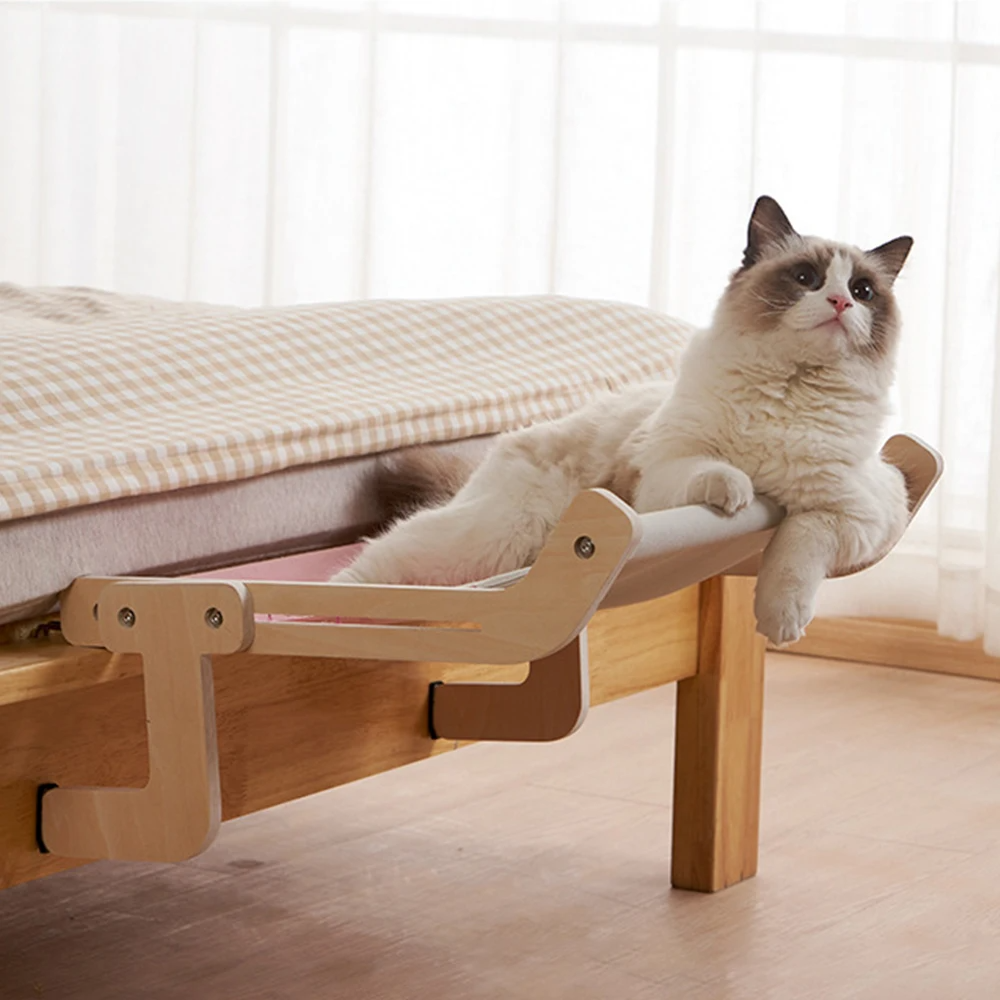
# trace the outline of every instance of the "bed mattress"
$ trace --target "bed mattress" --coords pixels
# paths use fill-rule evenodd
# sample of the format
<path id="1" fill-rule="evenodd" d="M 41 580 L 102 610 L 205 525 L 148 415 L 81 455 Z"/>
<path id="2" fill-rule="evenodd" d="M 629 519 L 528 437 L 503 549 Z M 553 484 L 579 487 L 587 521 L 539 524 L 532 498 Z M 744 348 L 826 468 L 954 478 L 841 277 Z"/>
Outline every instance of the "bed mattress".
<path id="1" fill-rule="evenodd" d="M 380 521 L 381 515 L 371 486 L 377 455 L 292 468 L 252 479 L 105 502 L 14 521 L 0 525 L 0 625 L 46 614 L 56 607 L 59 593 L 80 575 L 179 575 L 291 555 L 353 541 Z M 445 451 L 471 455 L 484 452 L 491 437 L 431 446 Z"/>
<path id="2" fill-rule="evenodd" d="M 295 551 L 355 534 L 374 520 L 369 489 L 374 454 L 401 447 L 460 442 L 564 415 L 606 389 L 672 376 L 691 327 L 650 310 L 616 303 L 554 297 L 367 302 L 259 310 L 175 303 L 81 289 L 36 289 L 0 284 L 0 622 L 42 612 L 76 575 L 183 571 L 276 552 Z"/>

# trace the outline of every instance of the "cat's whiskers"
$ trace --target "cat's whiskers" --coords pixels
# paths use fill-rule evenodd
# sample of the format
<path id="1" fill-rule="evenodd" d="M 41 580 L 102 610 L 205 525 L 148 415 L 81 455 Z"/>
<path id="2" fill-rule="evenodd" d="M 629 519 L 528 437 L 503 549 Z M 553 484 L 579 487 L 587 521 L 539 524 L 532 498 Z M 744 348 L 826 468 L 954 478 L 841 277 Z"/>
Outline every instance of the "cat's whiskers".
<path id="1" fill-rule="evenodd" d="M 758 289 L 751 289 L 750 294 L 754 299 L 766 307 L 765 314 L 768 315 L 780 316 L 786 309 L 786 304 L 782 303 L 770 298 Z"/>

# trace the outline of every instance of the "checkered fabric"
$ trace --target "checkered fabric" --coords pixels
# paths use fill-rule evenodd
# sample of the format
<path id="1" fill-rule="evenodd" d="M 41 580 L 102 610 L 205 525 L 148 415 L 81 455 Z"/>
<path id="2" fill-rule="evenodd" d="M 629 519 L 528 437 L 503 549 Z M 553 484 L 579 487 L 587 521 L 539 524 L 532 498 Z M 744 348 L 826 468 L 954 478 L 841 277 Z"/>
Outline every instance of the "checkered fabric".
<path id="1" fill-rule="evenodd" d="M 569 412 L 601 390 L 672 375 L 689 326 L 646 309 L 614 303 L 553 297 L 364 302 L 264 309 L 249 309 L 172 303 L 80 289 L 36 289 L 0 284 L 0 522 L 118 498 L 253 477 L 293 466 L 506 430 Z"/>

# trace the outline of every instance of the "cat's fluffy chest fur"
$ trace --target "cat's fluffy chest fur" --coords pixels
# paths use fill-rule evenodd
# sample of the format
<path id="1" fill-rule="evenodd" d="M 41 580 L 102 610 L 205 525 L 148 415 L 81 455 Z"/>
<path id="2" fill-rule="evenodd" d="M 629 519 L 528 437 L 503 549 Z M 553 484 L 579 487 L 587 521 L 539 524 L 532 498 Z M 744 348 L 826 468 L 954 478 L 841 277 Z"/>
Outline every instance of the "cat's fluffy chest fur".
<path id="1" fill-rule="evenodd" d="M 862 366 L 835 367 L 773 362 L 750 344 L 742 344 L 738 333 L 728 338 L 709 331 L 698 334 L 688 348 L 675 389 L 649 421 L 644 436 L 687 437 L 705 454 L 723 460 L 748 475 L 756 492 L 770 497 L 791 512 L 839 502 L 847 483 L 876 451 L 879 430 L 886 416 L 888 387 Z M 650 449 L 638 447 L 631 459 L 641 470 L 655 461 Z"/>

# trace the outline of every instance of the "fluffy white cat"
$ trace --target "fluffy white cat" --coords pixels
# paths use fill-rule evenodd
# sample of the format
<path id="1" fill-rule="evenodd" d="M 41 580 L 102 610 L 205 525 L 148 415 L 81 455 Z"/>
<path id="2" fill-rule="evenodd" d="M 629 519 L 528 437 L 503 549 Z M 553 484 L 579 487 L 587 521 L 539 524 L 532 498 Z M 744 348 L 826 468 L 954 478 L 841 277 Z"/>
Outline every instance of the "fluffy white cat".
<path id="1" fill-rule="evenodd" d="M 383 466 L 383 488 L 412 507 L 436 503 L 405 518 L 370 543 L 353 565 L 332 579 L 342 582 L 460 584 L 531 564 L 572 498 L 583 488 L 608 487 L 641 513 L 702 502 L 731 515 L 750 503 L 755 493 L 773 498 L 787 513 L 764 554 L 757 585 L 756 612 L 759 631 L 777 645 L 798 640 L 812 617 L 817 586 L 829 575 L 875 559 L 900 537 L 908 516 L 903 476 L 878 456 L 900 324 L 892 287 L 913 243 L 905 235 L 866 252 L 852 246 L 796 233 L 776 200 L 762 196 L 753 208 L 742 265 L 732 276 L 708 329 L 698 333 L 686 349 L 675 384 L 650 383 L 598 398 L 570 416 L 499 436 L 478 466 L 449 463 L 425 449 L 390 457 Z"/>

